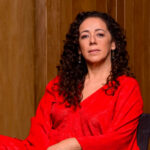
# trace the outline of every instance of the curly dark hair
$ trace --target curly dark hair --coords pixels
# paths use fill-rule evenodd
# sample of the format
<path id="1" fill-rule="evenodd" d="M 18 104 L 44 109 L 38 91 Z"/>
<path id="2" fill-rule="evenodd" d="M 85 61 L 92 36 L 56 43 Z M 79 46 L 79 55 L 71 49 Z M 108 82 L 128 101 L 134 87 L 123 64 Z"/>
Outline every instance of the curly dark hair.
<path id="1" fill-rule="evenodd" d="M 82 98 L 82 91 L 84 87 L 84 85 L 85 77 L 88 72 L 86 62 L 82 55 L 81 58 L 81 63 L 78 63 L 79 53 L 78 54 L 79 46 L 79 28 L 82 22 L 87 18 L 92 17 L 96 17 L 101 19 L 105 22 L 108 29 L 112 37 L 112 39 L 115 43 L 116 45 L 116 49 L 112 52 L 113 57 L 111 57 L 111 66 L 112 66 L 110 74 L 107 79 L 107 89 L 105 89 L 105 93 L 108 95 L 114 95 L 115 92 L 119 85 L 119 81 L 116 78 L 122 75 L 132 76 L 134 75 L 130 72 L 130 68 L 128 66 L 128 54 L 126 48 L 126 40 L 125 36 L 124 31 L 120 26 L 112 17 L 105 13 L 94 11 L 90 11 L 92 12 L 82 12 L 77 15 L 74 21 L 70 26 L 69 32 L 66 35 L 66 39 L 64 45 L 64 50 L 61 56 L 60 64 L 61 65 L 57 66 L 59 79 L 58 86 L 59 95 L 62 95 L 64 98 L 64 102 L 67 102 L 68 106 L 79 106 Z M 110 91 L 110 88 L 112 92 L 107 92 Z"/>

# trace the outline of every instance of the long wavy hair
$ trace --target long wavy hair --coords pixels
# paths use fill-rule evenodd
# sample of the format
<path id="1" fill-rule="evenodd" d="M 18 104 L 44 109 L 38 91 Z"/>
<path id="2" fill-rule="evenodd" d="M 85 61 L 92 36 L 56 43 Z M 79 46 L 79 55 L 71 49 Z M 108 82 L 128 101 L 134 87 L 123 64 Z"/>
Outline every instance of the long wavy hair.
<path id="1" fill-rule="evenodd" d="M 92 12 L 82 12 L 78 14 L 73 22 L 70 26 L 70 28 L 67 34 L 66 35 L 66 39 L 64 42 L 64 49 L 62 55 L 61 54 L 60 64 L 61 65 L 57 66 L 59 79 L 58 86 L 59 95 L 62 95 L 64 98 L 64 102 L 67 102 L 68 106 L 79 106 L 82 99 L 82 91 L 84 87 L 85 76 L 88 74 L 87 65 L 82 55 L 81 58 L 81 63 L 78 63 L 79 54 L 78 51 L 80 46 L 79 43 L 79 28 L 82 22 L 86 19 L 90 17 L 96 17 L 101 19 L 105 22 L 108 29 L 112 37 L 112 39 L 115 43 L 116 44 L 116 48 L 113 52 L 112 50 L 111 65 L 111 70 L 110 74 L 107 79 L 106 84 L 108 85 L 106 89 L 105 88 L 105 93 L 108 95 L 114 95 L 115 92 L 119 85 L 119 80 L 118 82 L 117 78 L 122 75 L 133 76 L 133 75 L 134 74 L 130 73 L 130 69 L 128 66 L 128 54 L 126 48 L 126 40 L 125 36 L 124 31 L 120 26 L 112 17 L 105 13 L 94 11 L 90 11 Z M 110 91 L 110 88 L 112 92 L 108 92 Z"/>

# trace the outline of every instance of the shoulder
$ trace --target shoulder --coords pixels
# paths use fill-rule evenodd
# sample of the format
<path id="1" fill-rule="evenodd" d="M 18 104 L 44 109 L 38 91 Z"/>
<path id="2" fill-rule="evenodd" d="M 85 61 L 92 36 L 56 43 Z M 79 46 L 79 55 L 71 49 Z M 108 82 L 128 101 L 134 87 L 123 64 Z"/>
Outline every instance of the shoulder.
<path id="1" fill-rule="evenodd" d="M 135 78 L 124 75 L 123 75 L 119 77 L 118 76 L 118 80 L 120 84 L 120 87 L 123 87 L 134 88 L 138 87 L 139 89 L 139 85 L 136 79 Z"/>
<path id="2" fill-rule="evenodd" d="M 122 97 L 125 97 L 132 100 L 132 103 L 135 99 L 136 103 L 138 100 L 140 103 L 144 103 L 141 101 L 143 101 L 142 99 L 140 87 L 136 79 L 128 76 L 122 75 L 124 76 L 120 76 L 118 79 L 118 80 L 120 84 L 120 85 L 117 91 L 117 94 Z"/>
<path id="3" fill-rule="evenodd" d="M 51 91 L 52 88 L 54 88 L 58 87 L 59 77 L 60 76 L 57 76 L 49 82 L 46 87 L 46 90 Z"/>
<path id="4" fill-rule="evenodd" d="M 128 76 L 122 75 L 124 76 L 120 76 L 118 79 L 118 80 L 120 84 L 119 86 L 116 94 L 121 95 L 119 96 L 129 97 L 127 98 L 132 97 L 133 99 L 136 98 L 143 100 L 142 99 L 140 87 L 136 79 Z"/>
<path id="5" fill-rule="evenodd" d="M 139 85 L 136 79 L 135 78 L 123 75 L 118 78 L 118 80 L 120 84 L 115 94 L 115 97 L 117 101 L 117 106 L 122 109 L 125 108 L 125 110 L 129 110 L 135 108 L 135 110 L 136 110 L 140 113 L 142 113 L 143 109 L 143 101 Z"/>

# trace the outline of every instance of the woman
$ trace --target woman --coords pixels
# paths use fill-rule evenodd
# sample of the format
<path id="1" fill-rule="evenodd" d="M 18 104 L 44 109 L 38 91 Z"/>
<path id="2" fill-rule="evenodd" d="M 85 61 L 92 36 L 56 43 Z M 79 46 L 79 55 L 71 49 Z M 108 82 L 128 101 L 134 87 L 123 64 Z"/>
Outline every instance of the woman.
<path id="1" fill-rule="evenodd" d="M 143 111 L 142 109 L 143 105 L 138 83 L 133 77 L 128 66 L 128 55 L 126 49 L 126 41 L 123 32 L 118 24 L 108 14 L 93 11 L 91 12 L 83 12 L 78 14 L 75 20 L 71 25 L 65 41 L 63 53 L 58 68 L 58 76 L 47 85 L 45 94 L 42 99 L 37 109 L 36 116 L 32 118 L 31 128 L 29 136 L 25 140 L 21 141 L 12 138 L 1 136 L 0 139 L 1 142 L 0 149 L 12 149 L 16 150 L 20 149 L 33 150 L 37 149 L 58 150 L 129 150 L 138 150 L 136 134 L 139 117 Z"/>

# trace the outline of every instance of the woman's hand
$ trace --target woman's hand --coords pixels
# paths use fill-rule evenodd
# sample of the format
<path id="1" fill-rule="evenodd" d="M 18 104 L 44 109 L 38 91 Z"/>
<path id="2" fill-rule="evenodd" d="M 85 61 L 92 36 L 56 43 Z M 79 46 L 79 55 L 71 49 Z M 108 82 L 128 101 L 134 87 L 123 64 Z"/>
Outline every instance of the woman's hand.
<path id="1" fill-rule="evenodd" d="M 82 149 L 80 145 L 76 139 L 77 138 L 70 138 L 66 139 L 60 142 L 49 147 L 47 150 L 81 150 Z"/>

